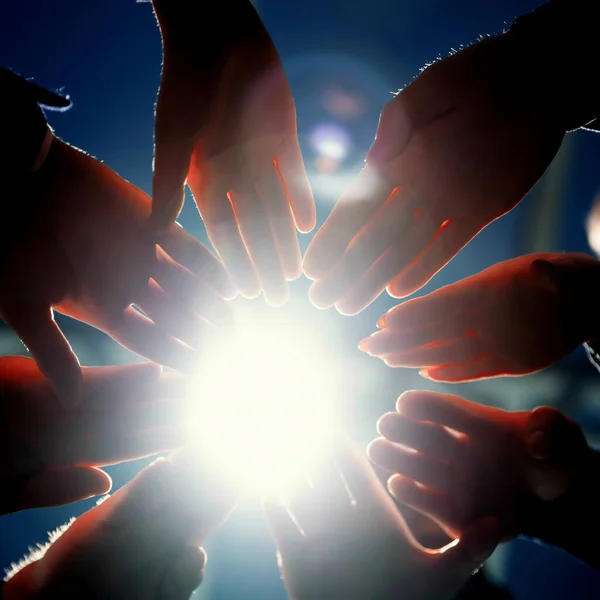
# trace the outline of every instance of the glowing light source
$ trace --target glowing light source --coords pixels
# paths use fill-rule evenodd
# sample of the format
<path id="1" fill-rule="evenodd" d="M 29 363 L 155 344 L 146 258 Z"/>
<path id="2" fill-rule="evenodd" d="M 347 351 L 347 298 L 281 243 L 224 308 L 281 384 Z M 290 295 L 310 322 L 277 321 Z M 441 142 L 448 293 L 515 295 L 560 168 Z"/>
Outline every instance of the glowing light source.
<path id="1" fill-rule="evenodd" d="M 325 450 L 334 422 L 334 377 L 318 336 L 300 317 L 291 322 L 276 311 L 246 312 L 239 313 L 235 329 L 229 335 L 220 333 L 204 359 L 190 389 L 190 409 L 188 423 L 199 451 L 207 454 L 224 469 L 231 469 L 245 480 L 246 489 L 251 493 L 287 493 Z"/>
<path id="2" fill-rule="evenodd" d="M 350 149 L 351 143 L 350 137 L 345 129 L 333 123 L 319 125 L 314 129 L 310 137 L 311 144 L 315 152 L 319 155 L 339 161 L 345 159 Z"/>

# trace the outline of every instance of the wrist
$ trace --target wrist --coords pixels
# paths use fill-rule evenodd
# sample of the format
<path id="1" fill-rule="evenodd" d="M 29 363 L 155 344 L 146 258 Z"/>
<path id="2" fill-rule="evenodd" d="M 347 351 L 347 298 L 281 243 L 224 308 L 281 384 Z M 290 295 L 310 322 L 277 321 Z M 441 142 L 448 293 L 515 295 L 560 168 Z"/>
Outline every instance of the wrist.
<path id="1" fill-rule="evenodd" d="M 595 568 L 600 568 L 600 553 L 598 549 L 598 540 L 600 536 L 600 521 L 597 517 L 597 507 L 600 501 L 600 495 L 595 484 L 595 479 L 600 473 L 600 454 L 589 447 L 585 455 L 579 460 L 577 470 L 573 475 L 571 486 L 566 493 L 552 502 L 533 501 L 520 524 L 520 535 L 536 539 L 547 544 L 559 547 L 582 559 Z"/>
<path id="2" fill-rule="evenodd" d="M 515 60 L 523 74 L 532 85 L 541 108 L 550 112 L 567 132 L 584 126 L 600 116 L 600 96 L 596 91 L 595 79 L 590 75 L 594 66 L 597 19 L 600 15 L 600 5 L 582 0 L 551 0 L 530 13 L 517 17 L 505 34 L 515 51 Z"/>

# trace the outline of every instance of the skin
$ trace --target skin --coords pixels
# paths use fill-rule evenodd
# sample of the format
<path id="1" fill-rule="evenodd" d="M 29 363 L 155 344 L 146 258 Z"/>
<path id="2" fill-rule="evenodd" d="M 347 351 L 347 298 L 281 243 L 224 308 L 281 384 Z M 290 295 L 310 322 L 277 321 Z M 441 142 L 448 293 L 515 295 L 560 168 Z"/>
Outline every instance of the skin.
<path id="1" fill-rule="evenodd" d="M 496 523 L 492 520 L 485 520 L 473 526 L 456 545 L 437 552 L 426 550 L 415 541 L 398 509 L 377 478 L 365 458 L 348 441 L 343 441 L 317 471 L 310 474 L 311 483 L 300 486 L 285 505 L 275 499 L 268 500 L 265 507 L 269 525 L 277 547 L 281 570 L 287 591 L 292 600 L 343 599 L 389 599 L 401 596 L 407 600 L 452 598 L 493 550 L 498 540 Z"/>
<path id="2" fill-rule="evenodd" d="M 153 198 L 153 221 L 158 228 L 168 227 L 182 208 L 185 182 L 189 185 L 211 241 L 242 295 L 249 298 L 255 297 L 262 291 L 268 304 L 282 305 L 289 297 L 288 282 L 301 275 L 301 258 L 296 231 L 309 232 L 315 225 L 315 207 L 297 139 L 295 106 L 280 59 L 269 35 L 249 0 L 231 0 L 213 8 L 210 18 L 210 35 L 198 34 L 198 25 L 207 22 L 204 5 L 188 0 L 154 0 L 153 4 L 162 35 L 164 60 L 156 111 Z"/>
<path id="3" fill-rule="evenodd" d="M 361 311 L 385 290 L 394 297 L 406 297 L 421 288 L 475 236 L 490 223 L 513 209 L 542 175 L 558 150 L 566 130 L 560 119 L 543 108 L 548 105 L 542 89 L 533 85 L 513 34 L 507 33 L 480 41 L 428 67 L 383 108 L 374 142 L 366 158 L 366 166 L 340 200 L 309 246 L 304 261 L 305 274 L 314 281 L 310 291 L 311 302 L 320 309 L 334 306 L 341 314 L 352 315 Z"/>
<path id="4" fill-rule="evenodd" d="M 158 363 L 181 370 L 189 370 L 195 366 L 199 348 L 216 326 L 228 323 L 232 317 L 224 298 L 235 296 L 235 292 L 221 263 L 203 246 L 176 224 L 157 238 L 149 224 L 151 201 L 149 197 L 98 161 L 54 137 L 47 160 L 38 173 L 28 181 L 13 181 L 15 196 L 36 209 L 19 219 L 0 249 L 0 276 L 4 284 L 0 293 L 0 315 L 22 340 L 65 404 L 76 404 L 81 391 L 82 375 L 78 360 L 53 317 L 54 310 L 85 322 L 103 331 L 127 348 Z M 132 304 L 144 311 L 147 317 L 134 309 Z"/>
<path id="5" fill-rule="evenodd" d="M 597 336 L 598 321 L 593 303 L 593 286 L 600 272 L 600 262 L 588 255 L 576 253 L 528 255 L 496 264 L 480 273 L 439 289 L 425 296 L 405 302 L 386 313 L 377 324 L 381 330 L 362 341 L 359 347 L 364 351 L 383 360 L 388 366 L 420 368 L 423 376 L 435 381 L 457 382 L 509 375 L 524 375 L 546 368 L 570 353 L 583 343 Z"/>
<path id="6" fill-rule="evenodd" d="M 517 536 L 544 506 L 560 498 L 574 486 L 578 485 L 579 473 L 590 461 L 591 452 L 580 429 L 557 410 L 549 407 L 540 407 L 532 411 L 511 412 L 478 404 L 453 395 L 422 391 L 409 391 L 398 399 L 397 412 L 384 415 L 377 424 L 382 437 L 373 441 L 368 450 L 371 459 L 385 469 L 394 473 L 388 481 L 388 487 L 397 500 L 435 520 L 452 536 L 460 536 L 473 520 L 486 516 L 496 518 L 501 525 L 504 538 Z"/>
<path id="7" fill-rule="evenodd" d="M 65 411 L 52 388 L 32 359 L 18 356 L 0 357 L 0 515 L 27 509 L 65 504 L 107 492 L 111 486 L 111 479 L 100 467 L 147 456 L 178 446 L 184 437 L 180 428 L 184 412 L 183 383 L 171 374 L 162 374 L 158 366 L 150 363 L 115 367 L 83 367 L 82 401 L 76 409 Z"/>

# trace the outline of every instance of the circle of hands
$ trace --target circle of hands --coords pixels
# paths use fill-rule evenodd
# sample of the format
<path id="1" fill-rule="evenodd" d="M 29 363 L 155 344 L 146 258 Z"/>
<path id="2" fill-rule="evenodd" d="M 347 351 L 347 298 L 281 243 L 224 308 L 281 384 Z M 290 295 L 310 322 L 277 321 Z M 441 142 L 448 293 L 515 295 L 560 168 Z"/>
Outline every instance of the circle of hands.
<path id="1" fill-rule="evenodd" d="M 185 375 L 193 368 L 209 335 L 231 322 L 230 298 L 263 296 L 274 307 L 289 299 L 289 283 L 304 273 L 313 280 L 309 298 L 319 309 L 334 306 L 342 315 L 358 314 L 384 291 L 403 299 L 420 289 L 481 230 L 516 206 L 545 171 L 566 132 L 531 105 L 506 61 L 513 51 L 509 33 L 490 38 L 431 66 L 385 106 L 365 166 L 314 237 L 303 260 L 295 231 L 310 232 L 316 224 L 315 205 L 298 143 L 294 102 L 274 45 L 250 4 L 241 10 L 241 43 L 216 48 L 213 63 L 193 32 L 202 10 L 198 2 L 153 0 L 163 42 L 164 62 L 156 112 L 154 177 L 152 198 L 87 154 L 52 136 L 47 158 L 33 176 L 9 180 L 28 207 L 0 249 L 0 314 L 33 356 L 0 358 L 1 514 L 71 502 L 107 492 L 112 482 L 101 467 L 178 447 Z M 391 473 L 386 490 L 365 457 L 345 438 L 334 436 L 329 453 L 286 502 L 268 497 L 264 506 L 287 591 L 294 600 L 322 598 L 452 598 L 501 541 L 514 537 L 537 504 L 559 499 L 579 478 L 575 466 L 589 450 L 578 427 L 552 408 L 512 413 L 434 392 L 414 391 L 401 395 L 396 412 L 384 415 L 377 426 L 381 436 L 368 447 L 370 460 Z M 394 367 L 416 368 L 432 381 L 455 382 L 538 372 L 589 340 L 590 280 L 600 263 L 583 254 L 536 254 L 499 263 L 478 274 L 392 308 L 377 323 L 378 330 L 360 343 L 360 349 Z M 199 547 L 226 519 L 239 499 L 240 487 L 183 448 L 143 470 L 132 482 L 63 529 L 34 561 L 16 570 L 5 587 L 5 599 L 70 597 L 75 594 L 93 598 L 187 598 L 201 582 L 207 555 Z M 54 311 L 88 323 L 155 364 L 82 368 L 54 319 Z M 453 542 L 435 551 L 422 545 L 398 507 L 407 505 L 437 525 Z M 216 255 L 176 224 L 188 184 Z M 55 102 L 27 82 L 14 95 L 35 116 Z M 169 366 L 183 374 L 163 373 L 158 365 Z"/>

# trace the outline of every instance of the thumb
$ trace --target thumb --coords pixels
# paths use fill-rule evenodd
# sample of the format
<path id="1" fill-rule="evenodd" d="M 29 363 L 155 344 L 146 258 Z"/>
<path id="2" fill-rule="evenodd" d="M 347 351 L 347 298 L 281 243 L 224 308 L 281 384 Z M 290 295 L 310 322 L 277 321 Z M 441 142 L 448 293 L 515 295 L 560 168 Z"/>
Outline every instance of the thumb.
<path id="1" fill-rule="evenodd" d="M 176 557 L 172 564 L 167 568 L 157 600 L 187 600 L 202 583 L 204 576 L 203 570 L 207 561 L 207 557 L 205 552 L 202 548 L 194 547 L 186 547 Z"/>
<path id="2" fill-rule="evenodd" d="M 439 556 L 439 560 L 444 571 L 448 586 L 457 592 L 494 552 L 501 540 L 502 532 L 499 521 L 491 517 L 484 517 L 473 522 L 464 532 L 460 539 L 447 547 Z"/>
<path id="3" fill-rule="evenodd" d="M 82 374 L 80 365 L 77 357 L 54 319 L 53 311 L 50 307 L 32 308 L 24 305 L 24 307 L 5 309 L 2 315 L 5 321 L 13 330 L 30 352 L 40 370 L 49 381 L 62 404 L 71 407 L 79 403 L 82 387 Z"/>
<path id="4" fill-rule="evenodd" d="M 404 151 L 408 145 L 414 129 L 414 125 L 410 117 L 410 113 L 405 97 L 398 95 L 385 106 L 380 116 L 376 136 L 366 158 L 366 163 L 381 167 Z"/>

